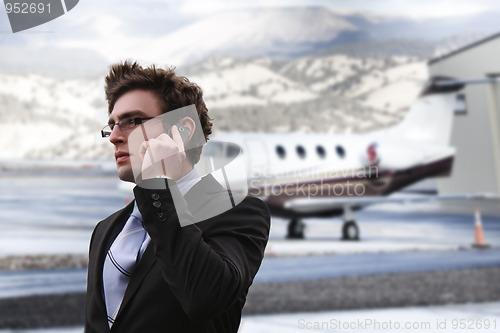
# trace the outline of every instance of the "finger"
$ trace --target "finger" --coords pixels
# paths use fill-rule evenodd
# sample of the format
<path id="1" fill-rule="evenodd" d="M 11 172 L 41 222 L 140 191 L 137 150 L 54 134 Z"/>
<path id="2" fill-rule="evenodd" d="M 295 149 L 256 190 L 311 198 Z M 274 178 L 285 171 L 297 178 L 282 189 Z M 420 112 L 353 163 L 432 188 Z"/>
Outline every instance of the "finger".
<path id="1" fill-rule="evenodd" d="M 173 140 L 177 145 L 180 149 L 180 151 L 184 151 L 184 143 L 178 129 L 176 125 L 175 125 L 173 126 L 172 127 L 172 136 Z"/>
<path id="2" fill-rule="evenodd" d="M 158 150 L 159 142 L 157 139 L 153 138 L 147 141 L 147 149 L 145 150 L 145 154 L 147 154 L 147 156 L 152 164 L 156 163 L 155 162 L 156 156 L 158 154 Z"/>
<path id="3" fill-rule="evenodd" d="M 141 159 L 144 159 L 145 154 L 147 150 L 149 147 L 149 143 L 150 142 L 146 141 L 142 143 L 140 147 L 139 152 Z"/>
<path id="4" fill-rule="evenodd" d="M 163 133 L 156 138 L 159 140 L 165 142 L 172 142 L 173 140 L 168 134 L 164 133 Z"/>

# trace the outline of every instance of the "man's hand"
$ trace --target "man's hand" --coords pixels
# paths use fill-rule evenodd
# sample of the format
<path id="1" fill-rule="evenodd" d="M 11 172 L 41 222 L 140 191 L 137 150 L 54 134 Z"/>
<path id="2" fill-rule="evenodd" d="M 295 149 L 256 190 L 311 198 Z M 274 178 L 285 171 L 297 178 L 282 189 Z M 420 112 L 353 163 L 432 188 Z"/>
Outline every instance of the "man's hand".
<path id="1" fill-rule="evenodd" d="M 152 138 L 142 143 L 139 150 L 139 153 L 142 164 L 141 170 L 142 172 L 142 179 L 154 178 L 158 176 L 165 176 L 172 179 L 177 180 L 181 177 L 184 163 L 186 159 L 186 155 L 183 141 L 176 125 L 172 126 L 172 138 L 164 133 L 155 138 Z"/>

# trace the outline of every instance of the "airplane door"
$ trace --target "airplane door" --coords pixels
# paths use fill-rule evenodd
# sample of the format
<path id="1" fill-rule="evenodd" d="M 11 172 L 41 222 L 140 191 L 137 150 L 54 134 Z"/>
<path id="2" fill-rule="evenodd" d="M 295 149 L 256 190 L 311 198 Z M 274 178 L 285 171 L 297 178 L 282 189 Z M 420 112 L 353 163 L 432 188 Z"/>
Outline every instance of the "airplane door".
<path id="1" fill-rule="evenodd" d="M 268 162 L 267 145 L 263 140 L 259 139 L 246 139 L 245 141 L 246 151 L 243 152 L 247 161 L 247 165 L 249 173 L 250 178 L 262 178 L 267 176 L 268 168 Z"/>

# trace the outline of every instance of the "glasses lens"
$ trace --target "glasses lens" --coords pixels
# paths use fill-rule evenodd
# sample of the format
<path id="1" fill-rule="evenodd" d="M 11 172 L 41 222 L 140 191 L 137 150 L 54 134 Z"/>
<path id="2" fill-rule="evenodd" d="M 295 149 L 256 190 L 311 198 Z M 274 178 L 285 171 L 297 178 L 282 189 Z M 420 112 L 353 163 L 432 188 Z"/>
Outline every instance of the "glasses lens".
<path id="1" fill-rule="evenodd" d="M 127 130 L 132 128 L 135 127 L 136 123 L 136 119 L 132 118 L 127 118 L 120 120 L 118 124 L 121 130 Z"/>
<path id="2" fill-rule="evenodd" d="M 106 138 L 110 136 L 112 131 L 112 130 L 109 125 L 106 125 L 101 131 L 101 136 L 104 138 Z"/>

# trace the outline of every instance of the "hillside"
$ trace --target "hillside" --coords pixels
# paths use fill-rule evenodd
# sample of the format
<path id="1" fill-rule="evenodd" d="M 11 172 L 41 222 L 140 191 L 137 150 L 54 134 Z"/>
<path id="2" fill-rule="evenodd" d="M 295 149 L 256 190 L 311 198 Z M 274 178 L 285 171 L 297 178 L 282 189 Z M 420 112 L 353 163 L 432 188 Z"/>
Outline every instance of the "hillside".
<path id="1" fill-rule="evenodd" d="M 221 131 L 312 132 L 364 132 L 392 125 L 400 121 L 417 96 L 427 78 L 427 60 L 485 37 L 486 32 L 468 30 L 467 20 L 437 22 L 433 21 L 417 22 L 408 18 L 380 17 L 353 13 L 347 14 L 316 7 L 292 8 L 276 8 L 218 13 L 212 16 L 193 20 L 173 31 L 142 37 L 131 31 L 125 45 L 135 45 L 129 57 L 137 59 L 165 59 L 178 65 L 177 73 L 188 77 L 202 87 L 207 105 L 215 124 L 214 135 Z M 108 52 L 113 44 L 105 43 L 101 49 L 85 48 L 85 43 L 76 45 L 74 36 L 67 40 L 62 30 L 56 45 L 29 43 L 31 35 L 20 35 L 14 46 L 7 43 L 8 35 L 0 35 L 0 104 L 1 158 L 112 158 L 112 146 L 99 137 L 99 131 L 107 121 L 107 107 L 103 91 L 103 76 L 113 54 Z M 491 13 L 470 18 L 471 23 L 483 18 L 489 30 L 494 24 Z M 83 19 L 73 28 L 84 34 L 91 25 Z M 425 38 L 438 23 L 448 28 L 429 38 Z M 113 22 L 106 34 L 113 35 L 112 27 L 123 27 L 123 22 Z M 93 29 L 85 38 L 92 39 L 100 30 Z"/>
<path id="2" fill-rule="evenodd" d="M 187 76 L 203 88 L 206 102 L 215 124 L 215 134 L 220 131 L 264 131 L 277 132 L 300 131 L 331 131 L 342 132 L 348 129 L 359 132 L 391 125 L 399 121 L 418 93 L 426 76 L 426 62 L 400 57 L 388 59 L 359 58 L 342 55 L 309 56 L 287 61 L 277 61 L 267 58 L 243 59 L 225 56 L 214 56 L 201 63 L 178 69 L 178 74 Z M 0 125 L 2 150 L 0 158 L 112 158 L 110 143 L 98 137 L 99 131 L 107 120 L 102 78 L 62 79 L 38 75 L 25 76 L 0 73 L 0 113 L 3 120 Z"/>

